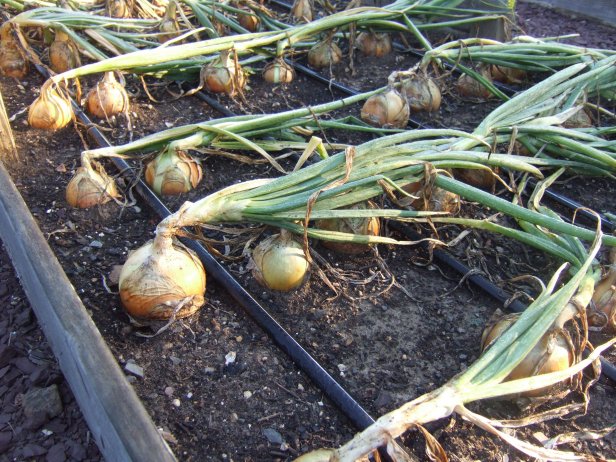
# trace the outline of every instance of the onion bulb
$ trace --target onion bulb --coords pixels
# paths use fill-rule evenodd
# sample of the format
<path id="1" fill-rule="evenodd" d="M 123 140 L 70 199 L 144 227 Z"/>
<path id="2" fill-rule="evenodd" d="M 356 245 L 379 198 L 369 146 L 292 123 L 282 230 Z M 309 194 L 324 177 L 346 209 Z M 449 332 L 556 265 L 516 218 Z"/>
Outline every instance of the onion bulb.
<path id="1" fill-rule="evenodd" d="M 583 107 L 566 120 L 562 125 L 566 128 L 590 128 L 594 126 L 592 120 L 587 111 Z"/>
<path id="2" fill-rule="evenodd" d="M 522 361 L 508 376 L 505 381 L 516 380 L 563 370 L 571 366 L 575 359 L 575 352 L 569 334 L 561 328 L 550 328 Z M 482 335 L 481 346 L 482 353 L 490 346 L 515 323 L 520 314 L 512 314 L 503 317 L 485 329 Z M 529 397 L 539 397 L 544 395 L 553 387 L 546 387 L 541 389 L 524 392 L 520 396 Z"/>
<path id="3" fill-rule="evenodd" d="M 281 233 L 270 236 L 261 242 L 252 252 L 253 275 L 260 284 L 272 290 L 289 291 L 299 286 L 305 279 L 309 266 L 301 244 L 295 240 L 287 230 L 281 230 Z"/>
<path id="4" fill-rule="evenodd" d="M 291 11 L 291 15 L 298 21 L 309 22 L 313 20 L 313 4 L 312 0 L 295 0 L 292 6 Z"/>
<path id="5" fill-rule="evenodd" d="M 30 105 L 28 113 L 28 122 L 30 126 L 41 129 L 50 130 L 56 130 L 65 127 L 73 119 L 73 112 L 69 101 L 68 101 L 61 96 L 54 90 L 43 86 L 40 96 Z"/>
<path id="6" fill-rule="evenodd" d="M 380 232 L 380 223 L 378 217 L 371 217 L 363 218 L 360 217 L 356 218 L 323 219 L 316 222 L 317 227 L 324 230 L 340 232 L 358 235 L 378 236 Z M 366 252 L 370 247 L 369 245 L 349 242 L 341 242 L 322 240 L 321 242 L 323 246 L 338 253 L 347 254 L 358 254 Z M 373 204 L 360 203 L 352 206 L 351 209 L 360 210 L 364 210 L 368 208 L 374 208 Z"/>
<path id="7" fill-rule="evenodd" d="M 485 100 L 490 98 L 492 94 L 484 85 L 474 78 L 464 72 L 458 79 L 456 86 L 458 94 L 464 97 L 481 99 Z M 482 67 L 477 70 L 487 81 L 492 81 L 489 68 L 485 67 Z"/>
<path id="8" fill-rule="evenodd" d="M 308 62 L 312 67 L 319 68 L 330 67 L 328 66 L 334 65 L 340 62 L 342 58 L 342 52 L 336 44 L 330 40 L 325 40 L 314 45 L 308 52 Z"/>
<path id="9" fill-rule="evenodd" d="M 489 190 L 494 189 L 496 178 L 492 170 L 484 169 L 462 168 L 453 170 L 455 178 L 465 183 L 478 188 Z"/>
<path id="10" fill-rule="evenodd" d="M 3 40 L 0 44 L 0 70 L 3 75 L 14 78 L 21 79 L 25 77 L 29 70 L 29 65 L 20 47 L 11 40 L 7 41 Z"/>
<path id="11" fill-rule="evenodd" d="M 100 164 L 92 162 L 78 168 L 75 174 L 68 184 L 66 190 L 66 199 L 68 204 L 73 207 L 83 209 L 104 204 L 115 198 L 120 198 L 114 179 L 108 176 Z"/>
<path id="12" fill-rule="evenodd" d="M 101 119 L 106 119 L 113 116 L 128 110 L 129 102 L 128 96 L 122 84 L 116 80 L 113 72 L 106 72 L 101 80 L 97 84 L 87 95 L 87 109 L 90 114 Z"/>
<path id="13" fill-rule="evenodd" d="M 392 50 L 392 42 L 389 34 L 385 33 L 376 33 L 369 31 L 364 31 L 357 36 L 356 43 L 357 48 L 366 56 L 379 57 L 388 55 Z"/>
<path id="14" fill-rule="evenodd" d="M 237 18 L 240 25 L 245 29 L 251 32 L 255 32 L 259 29 L 260 21 L 259 17 L 253 13 L 251 11 L 249 8 L 241 8 L 247 12 L 245 13 L 239 13 Z"/>
<path id="15" fill-rule="evenodd" d="M 106 16 L 114 18 L 127 18 L 131 17 L 131 8 L 126 0 L 106 0 L 105 10 Z"/>
<path id="16" fill-rule="evenodd" d="M 425 183 L 417 181 L 409 184 L 401 188 L 406 192 L 417 197 L 410 204 L 416 211 L 428 211 L 454 213 L 458 212 L 460 205 L 460 200 L 458 195 L 441 188 L 433 186 L 426 186 Z"/>
<path id="17" fill-rule="evenodd" d="M 400 91 L 407 98 L 411 111 L 416 112 L 426 111 L 431 112 L 437 111 L 440 107 L 441 103 L 441 93 L 439 88 L 436 84 L 433 79 L 426 75 L 420 75 L 415 73 L 409 78 L 402 79 Z"/>
<path id="18" fill-rule="evenodd" d="M 201 74 L 201 80 L 206 89 L 214 93 L 224 93 L 229 95 L 233 95 L 237 92 L 242 90 L 247 82 L 242 68 L 235 61 L 228 51 L 223 51 L 217 59 L 202 69 Z"/>
<path id="19" fill-rule="evenodd" d="M 594 326 L 604 328 L 609 331 L 616 331 L 616 266 L 616 262 L 613 262 L 607 273 L 596 286 L 592 298 L 592 304 L 593 310 L 589 312 L 589 323 Z M 613 259 L 616 260 L 616 250 L 612 248 Z"/>
<path id="20" fill-rule="evenodd" d="M 206 275 L 202 264 L 194 253 L 172 238 L 158 236 L 130 254 L 123 266 L 119 278 L 119 291 L 122 304 L 129 315 L 137 319 L 162 320 L 173 317 L 180 318 L 191 315 L 203 305 L 206 285 Z"/>
<path id="21" fill-rule="evenodd" d="M 293 81 L 295 77 L 295 72 L 292 66 L 288 64 L 281 58 L 277 58 L 272 62 L 268 63 L 264 69 L 263 74 L 264 79 L 269 83 L 276 84 L 285 83 L 289 83 Z"/>
<path id="22" fill-rule="evenodd" d="M 526 80 L 527 76 L 526 72 L 522 69 L 515 68 L 503 66 L 493 65 L 490 68 L 490 73 L 493 80 L 499 82 L 507 84 L 519 84 Z"/>
<path id="23" fill-rule="evenodd" d="M 180 27 L 178 22 L 176 18 L 176 5 L 175 1 L 170 1 L 167 5 L 164 16 L 159 26 L 159 30 L 161 33 L 158 37 L 159 43 L 164 43 L 180 35 Z"/>
<path id="24" fill-rule="evenodd" d="M 62 73 L 74 68 L 81 66 L 81 63 L 78 49 L 66 33 L 62 31 L 57 31 L 54 40 L 50 46 L 49 51 L 49 56 L 50 66 L 53 71 L 57 73 Z"/>
<path id="25" fill-rule="evenodd" d="M 201 180 L 203 174 L 201 166 L 198 161 L 184 151 L 168 147 L 170 148 L 164 150 L 146 166 L 145 177 L 146 181 L 155 192 L 159 195 L 178 195 L 194 189 Z"/>
<path id="26" fill-rule="evenodd" d="M 366 100 L 361 110 L 361 119 L 374 126 L 381 127 L 389 127 L 402 128 L 407 125 L 410 113 L 409 105 L 405 97 L 400 94 L 397 90 L 391 88 L 386 91 L 372 96 Z"/>

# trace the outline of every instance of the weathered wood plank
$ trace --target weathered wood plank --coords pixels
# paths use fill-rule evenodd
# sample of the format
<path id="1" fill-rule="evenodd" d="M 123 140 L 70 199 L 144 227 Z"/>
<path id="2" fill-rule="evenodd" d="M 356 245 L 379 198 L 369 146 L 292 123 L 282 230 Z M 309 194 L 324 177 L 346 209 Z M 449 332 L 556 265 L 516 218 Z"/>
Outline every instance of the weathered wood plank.
<path id="1" fill-rule="evenodd" d="M 163 462 L 176 462 L 175 457 L 158 433 L 157 429 L 122 372 L 53 253 L 5 168 L 0 161 L 0 235 L 35 313 L 101 451 L 106 460 L 122 462 L 134 461 Z"/>

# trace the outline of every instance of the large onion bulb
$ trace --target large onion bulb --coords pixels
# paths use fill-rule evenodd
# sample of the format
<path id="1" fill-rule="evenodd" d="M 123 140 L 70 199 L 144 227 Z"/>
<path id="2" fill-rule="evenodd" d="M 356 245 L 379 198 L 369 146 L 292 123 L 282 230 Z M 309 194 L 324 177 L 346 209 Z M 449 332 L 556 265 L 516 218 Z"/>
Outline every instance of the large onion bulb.
<path id="1" fill-rule="evenodd" d="M 57 73 L 62 73 L 74 68 L 81 66 L 81 63 L 78 49 L 65 32 L 61 31 L 57 31 L 54 40 L 50 46 L 49 53 L 50 66 L 53 71 Z"/>
<path id="2" fill-rule="evenodd" d="M 409 105 L 405 97 L 400 94 L 397 90 L 390 88 L 389 90 L 372 96 L 366 100 L 361 110 L 361 119 L 374 126 L 381 127 L 389 127 L 402 128 L 407 125 L 410 113 Z"/>
<path id="3" fill-rule="evenodd" d="M 490 68 L 491 77 L 495 81 L 507 84 L 519 84 L 526 80 L 527 76 L 526 72 L 522 69 L 515 68 L 503 66 L 493 65 Z"/>
<path id="4" fill-rule="evenodd" d="M 73 207 L 83 209 L 104 204 L 115 198 L 119 198 L 120 196 L 114 180 L 110 177 L 98 163 L 92 161 L 78 168 L 75 174 L 68 184 L 66 190 L 66 199 L 68 204 Z"/>
<path id="5" fill-rule="evenodd" d="M 264 69 L 263 74 L 264 79 L 269 83 L 276 84 L 285 83 L 289 83 L 293 81 L 295 77 L 295 72 L 292 66 L 288 65 L 282 58 L 278 58 L 270 63 L 268 63 Z"/>
<path id="6" fill-rule="evenodd" d="M 458 79 L 456 86 L 458 94 L 464 97 L 471 98 L 475 98 L 484 100 L 490 98 L 492 94 L 483 84 L 464 72 Z M 477 70 L 486 80 L 490 81 L 492 80 L 489 68 L 485 67 L 482 67 Z"/>
<path id="7" fill-rule="evenodd" d="M 508 376 L 505 381 L 520 379 L 564 370 L 573 364 L 575 357 L 574 347 L 567 332 L 559 328 L 549 329 L 522 361 Z M 481 350 L 484 351 L 512 326 L 519 317 L 519 314 L 511 314 L 503 317 L 485 329 L 482 335 Z M 547 387 L 541 389 L 525 392 L 520 396 L 529 397 L 537 397 L 545 395 L 552 387 Z"/>
<path id="8" fill-rule="evenodd" d="M 179 150 L 170 147 L 162 151 L 156 158 L 149 162 L 146 168 L 145 175 L 146 181 L 155 192 L 159 195 L 177 195 L 185 193 L 195 188 L 201 180 L 203 175 L 202 169 L 200 163 L 186 152 Z"/>
<path id="9" fill-rule="evenodd" d="M 289 291 L 299 286 L 304 280 L 308 270 L 309 264 L 306 258 L 301 244 L 297 242 L 289 232 L 282 230 L 280 234 L 275 234 L 262 241 L 254 250 L 252 254 L 253 266 L 253 275 L 260 284 L 272 290 Z"/>
<path id="10" fill-rule="evenodd" d="M 106 72 L 102 80 L 98 82 L 96 86 L 89 91 L 87 98 L 87 109 L 90 114 L 101 119 L 106 119 L 113 116 L 128 110 L 129 104 L 128 96 L 122 84 L 116 80 L 113 72 Z"/>
<path id="11" fill-rule="evenodd" d="M 315 68 L 322 68 L 337 64 L 342 60 L 342 52 L 338 46 L 332 41 L 328 39 L 329 40 L 322 41 L 314 45 L 308 52 L 308 63 Z"/>
<path id="12" fill-rule="evenodd" d="M 292 6 L 291 11 L 291 16 L 299 21 L 309 22 L 313 20 L 313 9 L 312 0 L 295 0 Z"/>
<path id="13" fill-rule="evenodd" d="M 119 279 L 119 290 L 122 304 L 130 316 L 139 319 L 159 320 L 168 319 L 175 315 L 176 318 L 185 317 L 194 313 L 203 305 L 206 285 L 206 275 L 202 264 L 194 253 L 172 238 L 157 236 L 155 240 L 149 242 L 130 254 L 122 268 Z"/>
<path id="14" fill-rule="evenodd" d="M 400 92 L 407 98 L 411 111 L 416 112 L 426 111 L 431 112 L 437 111 L 440 107 L 441 103 L 441 93 L 439 88 L 436 84 L 433 79 L 426 75 L 421 75 L 416 73 L 407 78 L 403 79 L 401 83 Z"/>
<path id="15" fill-rule="evenodd" d="M 229 95 L 233 95 L 244 88 L 246 80 L 243 70 L 227 51 L 221 53 L 218 59 L 201 69 L 201 80 L 207 90 L 214 93 L 224 93 Z"/>
<path id="16" fill-rule="evenodd" d="M 21 48 L 12 41 L 3 41 L 0 44 L 0 70 L 3 75 L 14 78 L 21 79 L 25 77 L 29 70 L 29 65 Z"/>
<path id="17" fill-rule="evenodd" d="M 54 90 L 43 86 L 40 96 L 30 105 L 28 113 L 28 122 L 31 127 L 49 130 L 56 130 L 65 127 L 73 119 L 73 112 L 69 101 L 68 101 L 61 96 Z"/>
<path id="18" fill-rule="evenodd" d="M 380 223 L 378 217 L 371 217 L 367 218 L 357 218 L 323 219 L 316 222 L 317 227 L 324 230 L 340 232 L 358 235 L 378 236 L 380 232 Z M 322 240 L 321 242 L 323 246 L 338 253 L 347 254 L 358 254 L 366 252 L 371 247 L 368 245 L 349 242 L 341 242 Z M 373 204 L 360 203 L 352 206 L 351 209 L 362 210 L 369 208 L 374 208 Z"/>
<path id="19" fill-rule="evenodd" d="M 385 33 L 376 33 L 369 31 L 364 31 L 357 36 L 356 43 L 357 48 L 366 56 L 379 57 L 388 55 L 392 50 L 392 42 L 389 34 Z"/>

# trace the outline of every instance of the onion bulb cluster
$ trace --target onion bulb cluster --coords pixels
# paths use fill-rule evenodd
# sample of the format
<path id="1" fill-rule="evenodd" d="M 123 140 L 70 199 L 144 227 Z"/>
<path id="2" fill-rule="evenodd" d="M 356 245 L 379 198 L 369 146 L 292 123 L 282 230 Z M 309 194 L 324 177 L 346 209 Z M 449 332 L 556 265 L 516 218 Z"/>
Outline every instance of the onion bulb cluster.
<path id="1" fill-rule="evenodd" d="M 337 218 L 317 220 L 316 227 L 320 229 L 356 235 L 378 236 L 380 232 L 380 220 L 376 217 L 359 217 L 355 218 Z M 354 255 L 366 252 L 370 247 L 369 245 L 349 242 L 342 242 L 323 240 L 321 242 L 323 246 L 338 253 Z M 370 203 L 359 203 L 352 206 L 351 209 L 358 210 L 364 210 L 368 208 L 374 208 L 374 204 Z"/>
<path id="2" fill-rule="evenodd" d="M 64 31 L 58 30 L 52 43 L 49 48 L 49 56 L 50 66 L 53 71 L 57 73 L 62 73 L 74 68 L 81 66 L 81 63 L 78 49 L 74 43 Z"/>
<path id="3" fill-rule="evenodd" d="M 505 381 L 520 379 L 565 370 L 574 363 L 576 354 L 570 335 L 563 329 L 554 327 L 547 331 L 544 335 L 522 361 L 508 376 Z M 486 328 L 482 334 L 481 347 L 482 353 L 490 346 L 513 325 L 518 318 L 520 314 L 511 314 L 501 318 Z M 520 395 L 526 397 L 539 397 L 547 394 L 552 387 L 548 387 L 525 392 Z"/>
<path id="4" fill-rule="evenodd" d="M 253 250 L 252 257 L 253 275 L 260 284 L 268 289 L 280 291 L 290 291 L 301 285 L 305 278 L 309 268 L 309 264 L 301 244 L 294 239 L 290 232 L 282 229 L 280 234 L 274 234 L 264 240 Z"/>
<path id="5" fill-rule="evenodd" d="M 151 188 L 159 195 L 179 195 L 190 191 L 196 187 L 203 177 L 203 172 L 200 163 L 186 152 L 175 148 L 169 147 L 157 155 L 146 167 L 145 176 L 146 181 Z"/>
<path id="6" fill-rule="evenodd" d="M 181 318 L 191 315 L 203 305 L 206 286 L 206 275 L 202 264 L 194 253 L 172 238 L 158 236 L 130 254 L 122 268 L 119 279 L 119 289 L 122 305 L 132 318 L 147 320 L 164 320 L 172 317 Z"/>
<path id="7" fill-rule="evenodd" d="M 307 59 L 310 65 L 315 68 L 325 68 L 336 64 L 340 62 L 342 58 L 342 51 L 331 39 L 327 39 L 316 44 L 309 50 Z"/>
<path id="8" fill-rule="evenodd" d="M 31 127 L 47 130 L 56 130 L 64 127 L 70 123 L 73 117 L 73 112 L 70 102 L 62 96 L 54 89 L 47 86 L 43 86 L 40 96 L 30 105 L 28 113 L 28 122 Z"/>
<path id="9" fill-rule="evenodd" d="M 313 0 L 295 0 L 292 6 L 291 11 L 291 15 L 296 21 L 311 22 L 314 16 L 313 11 Z"/>
<path id="10" fill-rule="evenodd" d="M 90 114 L 101 119 L 106 119 L 128 110 L 129 105 L 129 101 L 127 93 L 122 84 L 116 80 L 113 72 L 105 72 L 103 78 L 99 81 L 95 87 L 91 89 L 87 96 L 87 109 Z"/>
<path id="11" fill-rule="evenodd" d="M 464 97 L 485 100 L 490 98 L 492 94 L 484 85 L 470 75 L 464 73 L 457 79 L 456 88 L 459 95 Z M 476 70 L 484 78 L 489 81 L 493 81 L 488 67 L 483 66 Z"/>
<path id="12" fill-rule="evenodd" d="M 364 56 L 381 57 L 388 55 L 392 50 L 392 42 L 389 34 L 385 33 L 377 33 L 369 31 L 364 31 L 359 34 L 356 39 L 356 46 Z"/>
<path id="13" fill-rule="evenodd" d="M 407 125 L 410 114 L 409 105 L 405 97 L 394 88 L 390 88 L 384 92 L 372 96 L 366 100 L 361 110 L 361 119 L 373 126 L 380 127 L 387 127 L 402 128 Z"/>
<path id="14" fill-rule="evenodd" d="M 241 66 L 233 58 L 228 51 L 223 51 L 215 61 L 202 68 L 201 73 L 201 81 L 207 90 L 213 93 L 221 93 L 232 95 L 242 91 L 247 81 Z"/>
<path id="15" fill-rule="evenodd" d="M 441 93 L 439 88 L 433 79 L 427 75 L 414 73 L 407 78 L 401 79 L 400 91 L 407 99 L 411 112 L 433 112 L 439 110 L 441 103 Z"/>
<path id="16" fill-rule="evenodd" d="M 180 27 L 178 22 L 176 18 L 176 5 L 175 1 L 170 1 L 167 5 L 164 16 L 159 26 L 159 30 L 161 34 L 157 37 L 160 43 L 164 43 L 181 35 L 180 32 Z"/>
<path id="17" fill-rule="evenodd" d="M 72 179 L 68 183 L 65 196 L 68 204 L 73 207 L 84 209 L 103 204 L 120 197 L 115 182 L 104 170 L 98 163 L 92 161 L 90 162 L 84 162 L 82 166 L 78 168 Z"/>
<path id="18" fill-rule="evenodd" d="M 0 71 L 4 76 L 20 79 L 26 76 L 29 71 L 29 64 L 22 49 L 11 35 L 11 30 L 12 24 L 6 21 L 0 28 Z"/>
<path id="19" fill-rule="evenodd" d="M 269 83 L 275 84 L 288 83 L 292 82 L 295 77 L 295 70 L 281 58 L 277 58 L 265 66 L 263 73 L 263 78 Z"/>

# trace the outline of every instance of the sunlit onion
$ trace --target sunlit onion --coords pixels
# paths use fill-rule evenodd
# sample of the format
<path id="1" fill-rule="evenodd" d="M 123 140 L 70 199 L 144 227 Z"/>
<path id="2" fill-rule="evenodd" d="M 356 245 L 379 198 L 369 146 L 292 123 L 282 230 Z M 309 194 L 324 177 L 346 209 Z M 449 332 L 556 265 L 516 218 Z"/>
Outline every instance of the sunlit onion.
<path id="1" fill-rule="evenodd" d="M 244 88 L 246 80 L 243 70 L 228 52 L 222 52 L 219 58 L 203 68 L 201 72 L 201 80 L 207 90 L 213 93 L 224 93 L 229 95 L 233 95 Z"/>
<path id="2" fill-rule="evenodd" d="M 27 75 L 29 70 L 29 65 L 22 50 L 11 41 L 2 41 L 0 44 L 0 70 L 3 75 L 14 78 L 21 79 Z"/>
<path id="3" fill-rule="evenodd" d="M 431 112 L 437 111 L 440 107 L 441 103 L 441 93 L 439 88 L 436 84 L 433 79 L 426 75 L 414 74 L 410 77 L 402 80 L 400 88 L 400 92 L 407 98 L 411 111 L 416 112 L 426 111 Z"/>
<path id="4" fill-rule="evenodd" d="M 364 31 L 357 36 L 356 43 L 357 48 L 366 56 L 379 57 L 388 55 L 392 50 L 392 42 L 389 34 L 385 33 L 376 33 L 369 31 Z"/>
<path id="5" fill-rule="evenodd" d="M 30 126 L 41 129 L 50 130 L 56 130 L 64 127 L 69 124 L 73 117 L 73 112 L 70 103 L 58 94 L 55 90 L 44 87 L 41 91 L 40 96 L 30 105 L 28 113 L 28 122 Z"/>
<path id="6" fill-rule="evenodd" d="M 146 168 L 145 175 L 146 181 L 155 192 L 159 195 L 177 195 L 185 193 L 195 188 L 201 180 L 203 173 L 200 163 L 184 151 L 169 148 L 162 151 L 156 158 L 149 162 Z"/>
<path id="7" fill-rule="evenodd" d="M 164 16 L 159 26 L 159 30 L 161 33 L 158 37 L 159 43 L 164 43 L 180 35 L 180 27 L 176 17 L 176 5 L 175 1 L 170 1 L 167 5 Z"/>
<path id="8" fill-rule="evenodd" d="M 485 100 L 490 98 L 492 94 L 483 84 L 469 75 L 465 73 L 458 78 L 456 85 L 457 92 L 460 96 Z M 490 68 L 482 67 L 477 70 L 487 81 L 492 81 L 489 69 Z"/>
<path id="9" fill-rule="evenodd" d="M 325 40 L 314 45 L 308 52 L 308 62 L 312 67 L 319 68 L 330 67 L 328 66 L 334 65 L 340 62 L 342 58 L 342 52 L 338 46 L 331 40 Z"/>
<path id="10" fill-rule="evenodd" d="M 526 357 L 508 376 L 505 381 L 521 379 L 563 370 L 569 367 L 574 363 L 575 351 L 569 336 L 563 329 L 553 328 L 548 330 Z M 481 348 L 483 352 L 500 337 L 519 318 L 519 314 L 511 314 L 503 317 L 485 329 L 482 335 Z M 528 397 L 537 397 L 545 395 L 552 387 L 548 387 L 522 393 L 521 396 Z"/>
<path id="11" fill-rule="evenodd" d="M 422 211 L 444 212 L 451 213 L 457 213 L 460 207 L 460 199 L 458 195 L 444 189 L 431 185 L 427 186 L 422 182 L 418 181 L 404 186 L 402 189 L 416 198 L 409 203 L 415 210 Z"/>
<path id="12" fill-rule="evenodd" d="M 61 31 L 57 31 L 54 40 L 50 46 L 49 51 L 49 56 L 50 66 L 53 71 L 57 73 L 62 73 L 74 68 L 79 67 L 81 63 L 78 49 L 65 32 Z"/>
<path id="13" fill-rule="evenodd" d="M 265 80 L 269 83 L 276 84 L 285 83 L 289 83 L 293 81 L 295 77 L 295 72 L 292 66 L 288 65 L 282 58 L 277 58 L 272 62 L 267 64 L 263 72 L 263 76 Z"/>
<path id="14" fill-rule="evenodd" d="M 98 82 L 96 86 L 88 92 L 87 101 L 87 109 L 89 113 L 101 119 L 106 119 L 113 116 L 128 110 L 129 104 L 128 96 L 122 84 L 116 80 L 113 72 L 106 72 L 102 80 Z"/>
<path id="15" fill-rule="evenodd" d="M 519 84 L 523 82 L 528 78 L 525 70 L 516 68 L 508 67 L 504 66 L 492 65 L 490 68 L 491 78 L 495 81 L 507 84 Z"/>
<path id="16" fill-rule="evenodd" d="M 378 236 L 380 232 L 380 223 L 378 217 L 371 217 L 367 218 L 351 218 L 329 219 L 324 219 L 316 221 L 316 226 L 320 229 L 359 235 Z M 324 240 L 321 241 L 323 246 L 338 253 L 347 254 L 358 254 L 366 252 L 370 249 L 370 245 L 347 242 L 339 242 Z M 349 208 L 363 211 L 369 207 L 373 208 L 372 204 L 359 203 Z"/>
<path id="17" fill-rule="evenodd" d="M 66 190 L 66 199 L 68 204 L 75 208 L 80 208 L 84 209 L 103 204 L 120 197 L 114 180 L 108 176 L 102 167 L 93 161 L 91 165 L 82 166 L 78 168 L 75 174 L 68 184 Z"/>
<path id="18" fill-rule="evenodd" d="M 244 28 L 251 32 L 255 32 L 259 29 L 260 21 L 259 17 L 252 13 L 249 8 L 243 8 L 247 13 L 239 13 L 237 17 L 240 25 Z"/>
<path id="19" fill-rule="evenodd" d="M 289 232 L 282 230 L 280 234 L 275 234 L 262 241 L 254 250 L 252 254 L 253 266 L 253 276 L 263 286 L 272 290 L 289 291 L 299 286 L 304 280 L 308 270 L 309 264 L 306 258 L 301 244 L 295 240 Z"/>
<path id="20" fill-rule="evenodd" d="M 119 287 L 121 302 L 128 314 L 136 319 L 164 320 L 172 317 L 181 318 L 193 314 L 203 305 L 206 285 L 206 275 L 202 264 L 194 253 L 173 239 L 157 237 L 154 241 L 150 241 L 130 254 L 122 268 L 119 279 Z"/>
<path id="21" fill-rule="evenodd" d="M 291 11 L 291 16 L 299 21 L 309 22 L 313 20 L 313 4 L 312 0 L 295 0 L 292 6 Z"/>
<path id="22" fill-rule="evenodd" d="M 381 127 L 389 127 L 402 128 L 407 125 L 410 113 L 409 105 L 405 97 L 400 94 L 397 90 L 390 88 L 389 90 L 372 96 L 366 100 L 361 110 L 361 119 L 374 126 Z"/>
<path id="23" fill-rule="evenodd" d="M 602 328 L 608 331 L 616 331 L 616 266 L 611 266 L 607 273 L 596 286 L 592 298 L 591 310 L 589 312 L 589 323 L 594 326 Z M 612 251 L 616 256 L 616 249 L 613 247 Z"/>

